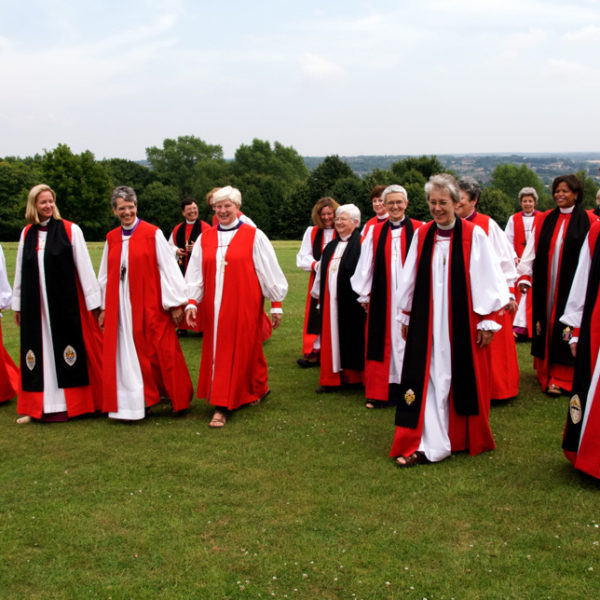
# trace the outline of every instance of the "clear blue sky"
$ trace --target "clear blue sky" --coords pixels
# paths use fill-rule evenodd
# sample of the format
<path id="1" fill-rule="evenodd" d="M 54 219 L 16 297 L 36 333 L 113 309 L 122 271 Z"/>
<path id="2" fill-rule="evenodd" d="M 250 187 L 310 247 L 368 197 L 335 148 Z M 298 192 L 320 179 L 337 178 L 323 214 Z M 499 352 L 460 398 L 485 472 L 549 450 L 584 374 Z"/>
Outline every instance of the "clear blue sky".
<path id="1" fill-rule="evenodd" d="M 445 0 L 243 1 L 141 0 L 134 2 L 71 0 L 0 0 L 0 155 L 28 156 L 66 142 L 75 153 L 89 149 L 98 157 L 145 158 L 145 148 L 182 135 L 193 135 L 222 146 L 226 157 L 232 157 L 237 147 L 257 137 L 294 147 L 301 155 L 412 154 L 431 153 L 600 151 L 600 0 Z"/>

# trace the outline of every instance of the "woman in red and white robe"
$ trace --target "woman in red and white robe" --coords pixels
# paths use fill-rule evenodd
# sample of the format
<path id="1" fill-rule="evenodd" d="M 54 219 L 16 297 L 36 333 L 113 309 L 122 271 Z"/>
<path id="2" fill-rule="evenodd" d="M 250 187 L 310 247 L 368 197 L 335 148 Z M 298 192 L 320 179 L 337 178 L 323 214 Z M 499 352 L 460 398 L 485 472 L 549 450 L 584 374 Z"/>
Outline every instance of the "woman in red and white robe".
<path id="1" fill-rule="evenodd" d="M 534 226 L 535 219 L 539 212 L 535 209 L 538 199 L 537 191 L 532 187 L 523 187 L 519 193 L 519 200 L 522 210 L 510 216 L 505 228 L 505 233 L 517 256 L 516 265 L 520 261 Z M 513 330 L 515 337 L 529 340 L 532 336 L 532 309 L 531 294 L 522 293 L 517 286 L 515 290 L 515 298 L 518 304 L 518 308 L 513 321 Z"/>
<path id="2" fill-rule="evenodd" d="M 310 273 L 308 284 L 303 330 L 303 344 L 302 349 L 303 357 L 296 362 L 303 368 L 308 368 L 319 365 L 320 345 L 320 317 L 317 307 L 317 301 L 310 294 L 314 281 L 315 273 L 323 252 L 328 243 L 332 241 L 336 234 L 334 227 L 335 212 L 339 205 L 332 197 L 324 197 L 317 201 L 312 210 L 312 219 L 315 224 L 305 231 L 299 252 L 296 257 L 296 266 L 301 269 Z"/>
<path id="3" fill-rule="evenodd" d="M 472 455 L 495 448 L 489 425 L 490 390 L 488 349 L 493 333 L 501 328 L 493 318 L 494 314 L 508 303 L 508 289 L 487 236 L 480 228 L 455 216 L 455 206 L 459 199 L 458 184 L 450 174 L 431 176 L 425 190 L 433 221 L 422 226 L 416 231 L 404 266 L 398 308 L 398 315 L 406 342 L 401 384 L 397 391 L 396 430 L 390 454 L 400 467 L 443 460 L 452 452 L 466 450 Z"/>
<path id="4" fill-rule="evenodd" d="M 240 221 L 237 214 L 242 200 L 240 191 L 227 185 L 214 193 L 212 199 L 219 225 L 203 233 L 194 247 L 186 275 L 189 302 L 186 308 L 186 318 L 189 325 L 194 326 L 199 303 L 204 305 L 205 328 L 197 394 L 199 398 L 204 398 L 215 409 L 209 427 L 222 428 L 232 412 L 244 405 L 260 402 L 269 392 L 266 361 L 262 347 L 262 326 L 264 315 L 264 298 L 270 299 L 272 305 L 271 314 L 273 329 L 280 325 L 282 314 L 281 303 L 287 293 L 288 286 L 271 244 L 263 232 Z"/>

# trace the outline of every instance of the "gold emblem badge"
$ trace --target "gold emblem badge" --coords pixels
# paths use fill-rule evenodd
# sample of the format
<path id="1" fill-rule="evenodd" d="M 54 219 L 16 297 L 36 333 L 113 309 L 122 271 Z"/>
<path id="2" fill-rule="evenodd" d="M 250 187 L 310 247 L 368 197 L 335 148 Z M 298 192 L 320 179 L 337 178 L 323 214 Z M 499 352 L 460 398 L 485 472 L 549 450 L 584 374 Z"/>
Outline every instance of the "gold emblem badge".
<path id="1" fill-rule="evenodd" d="M 415 393 L 412 389 L 408 389 L 410 390 L 407 390 L 404 396 L 405 401 L 408 406 L 409 406 L 414 402 L 416 398 Z"/>
<path id="2" fill-rule="evenodd" d="M 30 348 L 26 354 L 25 361 L 26 359 L 26 364 L 27 368 L 31 371 L 35 368 L 36 362 L 36 358 L 34 353 Z"/>
<path id="3" fill-rule="evenodd" d="M 538 321 L 535 326 L 535 331 L 537 336 L 541 336 L 542 332 L 542 330 L 541 323 Z"/>
<path id="4" fill-rule="evenodd" d="M 570 417 L 573 423 L 577 424 L 581 421 L 582 417 L 582 409 L 580 400 L 578 395 L 574 395 L 570 400 L 569 405 L 569 411 Z"/>
<path id="5" fill-rule="evenodd" d="M 572 328 L 568 326 L 563 329 L 562 334 L 562 340 L 566 342 L 570 341 L 572 337 Z"/>
<path id="6" fill-rule="evenodd" d="M 69 344 L 64 350 L 63 354 L 63 358 L 65 362 L 68 366 L 73 366 L 77 359 L 77 354 L 74 348 Z"/>

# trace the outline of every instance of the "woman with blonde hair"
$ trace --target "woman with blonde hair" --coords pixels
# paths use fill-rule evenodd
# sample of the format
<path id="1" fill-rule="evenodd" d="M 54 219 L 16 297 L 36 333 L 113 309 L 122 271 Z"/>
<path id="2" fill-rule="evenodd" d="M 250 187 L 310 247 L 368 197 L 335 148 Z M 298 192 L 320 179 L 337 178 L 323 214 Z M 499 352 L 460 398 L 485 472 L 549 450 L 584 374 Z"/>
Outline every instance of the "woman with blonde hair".
<path id="1" fill-rule="evenodd" d="M 101 388 L 100 361 L 101 334 L 92 312 L 96 313 L 100 305 L 100 291 L 81 229 L 75 224 L 61 218 L 56 203 L 56 194 L 47 184 L 39 184 L 30 189 L 25 215 L 28 224 L 23 230 L 18 247 L 12 305 L 16 322 L 20 327 L 20 366 L 21 374 L 17 401 L 18 423 L 26 423 L 33 419 L 45 421 L 64 421 L 72 417 L 94 412 L 101 406 Z"/>

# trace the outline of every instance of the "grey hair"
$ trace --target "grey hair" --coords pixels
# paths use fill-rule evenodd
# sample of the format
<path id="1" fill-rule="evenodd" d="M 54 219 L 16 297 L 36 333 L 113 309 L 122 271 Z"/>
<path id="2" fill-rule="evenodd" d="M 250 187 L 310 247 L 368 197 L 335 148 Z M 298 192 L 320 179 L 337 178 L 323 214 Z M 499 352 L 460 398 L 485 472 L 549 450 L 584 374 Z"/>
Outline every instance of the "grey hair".
<path id="1" fill-rule="evenodd" d="M 221 188 L 212 195 L 211 202 L 211 206 L 220 201 L 229 200 L 239 208 L 241 207 L 242 202 L 242 198 L 241 193 L 238 189 L 231 186 L 226 186 Z"/>
<path id="2" fill-rule="evenodd" d="M 538 199 L 538 194 L 535 188 L 531 187 L 523 187 L 519 192 L 518 196 L 519 202 L 521 201 L 524 196 L 531 196 L 535 199 L 536 203 L 538 202 L 539 198 Z"/>
<path id="3" fill-rule="evenodd" d="M 352 204 L 346 204 L 339 206 L 336 210 L 335 215 L 338 216 L 345 213 L 349 215 L 352 220 L 356 223 L 360 224 L 361 216 L 360 209 L 356 205 Z"/>
<path id="4" fill-rule="evenodd" d="M 453 202 L 456 203 L 460 200 L 460 193 L 457 181 L 451 174 L 445 173 L 432 175 L 424 186 L 427 201 L 428 201 L 432 190 L 435 189 L 446 191 L 450 194 Z"/>
<path id="5" fill-rule="evenodd" d="M 122 198 L 125 202 L 133 202 L 137 207 L 137 196 L 133 188 L 128 186 L 117 186 L 113 191 L 111 197 L 111 204 L 113 208 L 116 208 L 118 198 Z"/>
<path id="6" fill-rule="evenodd" d="M 382 194 L 382 202 L 386 203 L 385 202 L 386 196 L 391 193 L 400 193 L 404 195 L 406 201 L 408 202 L 408 195 L 406 189 L 402 186 L 397 184 L 393 184 L 386 187 Z"/>
<path id="7" fill-rule="evenodd" d="M 477 180 L 472 177 L 467 176 L 460 179 L 458 183 L 459 189 L 467 193 L 471 201 L 478 201 L 481 195 L 481 187 Z"/>

